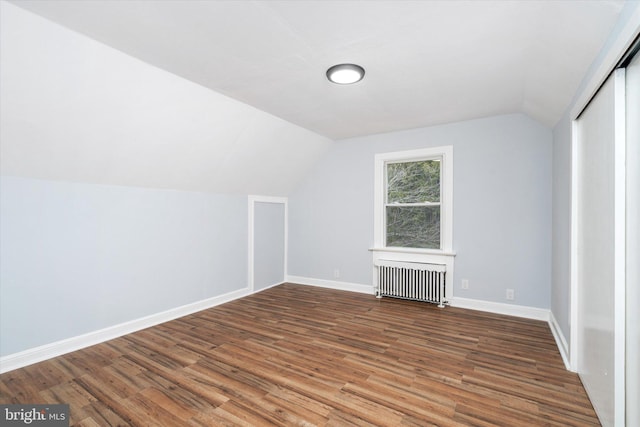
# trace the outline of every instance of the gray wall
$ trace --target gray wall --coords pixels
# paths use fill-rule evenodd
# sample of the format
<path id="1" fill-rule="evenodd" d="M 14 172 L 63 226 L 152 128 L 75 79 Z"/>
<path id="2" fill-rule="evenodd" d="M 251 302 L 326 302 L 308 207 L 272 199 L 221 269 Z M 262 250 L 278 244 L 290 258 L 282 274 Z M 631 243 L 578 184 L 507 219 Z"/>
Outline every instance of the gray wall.
<path id="1" fill-rule="evenodd" d="M 523 115 L 516 114 L 338 141 L 318 165 L 289 197 L 289 275 L 335 281 L 334 270 L 340 269 L 340 281 L 368 285 L 372 284 L 372 257 L 368 250 L 373 244 L 374 155 L 378 153 L 445 145 L 454 145 L 454 249 L 457 253 L 455 261 L 454 296 L 505 303 L 505 288 L 515 289 L 515 304 L 549 309 L 551 270 L 551 201 L 552 135 L 549 129 Z M 462 290 L 459 285 L 462 278 L 469 279 L 469 290 Z"/>
<path id="2" fill-rule="evenodd" d="M 0 181 L 0 335 L 0 355 L 4 356 L 34 347 L 73 337 L 247 287 L 247 196 L 224 196 L 205 193 L 57 182 L 3 176 Z"/>
<path id="3" fill-rule="evenodd" d="M 254 289 L 259 290 L 284 282 L 285 278 L 285 203 L 255 202 L 254 209 Z"/>
<path id="4" fill-rule="evenodd" d="M 333 141 L 152 66 L 4 1 L 0 3 L 0 160 L 2 192 L 0 222 L 0 357 L 140 318 L 247 287 L 247 194 L 286 195 Z"/>

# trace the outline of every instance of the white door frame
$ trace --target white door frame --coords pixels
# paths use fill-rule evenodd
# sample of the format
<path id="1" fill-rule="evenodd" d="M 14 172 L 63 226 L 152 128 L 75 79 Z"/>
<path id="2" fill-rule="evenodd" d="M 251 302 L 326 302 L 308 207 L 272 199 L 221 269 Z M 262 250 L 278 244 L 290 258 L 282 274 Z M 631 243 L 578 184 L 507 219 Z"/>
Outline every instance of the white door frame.
<path id="1" fill-rule="evenodd" d="M 249 195 L 248 198 L 248 287 L 252 294 L 255 290 L 255 209 L 256 203 L 267 203 L 282 204 L 284 208 L 284 266 L 283 264 L 284 279 L 287 275 L 288 243 L 288 197 L 261 196 L 257 195 Z"/>

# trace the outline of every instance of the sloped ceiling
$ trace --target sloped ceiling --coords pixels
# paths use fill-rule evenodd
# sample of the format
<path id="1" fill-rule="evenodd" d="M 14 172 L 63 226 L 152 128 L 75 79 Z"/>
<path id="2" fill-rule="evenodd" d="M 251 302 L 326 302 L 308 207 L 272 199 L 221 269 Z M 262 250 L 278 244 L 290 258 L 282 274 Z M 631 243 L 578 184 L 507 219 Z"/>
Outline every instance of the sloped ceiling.
<path id="1" fill-rule="evenodd" d="M 600 51 L 624 4 L 622 0 L 460 1 L 261 1 L 83 0 L 20 0 L 15 4 L 156 66 L 324 136 L 337 139 L 509 113 L 524 113 L 550 127 L 560 119 L 587 69 Z M 364 81 L 352 86 L 335 86 L 326 81 L 325 72 L 330 65 L 348 61 L 362 65 L 367 71 Z"/>
<path id="2" fill-rule="evenodd" d="M 132 57 L 11 4 L 0 1 L 0 169 L 2 175 L 84 183 L 239 194 L 287 195 L 333 142 L 329 139 Z"/>

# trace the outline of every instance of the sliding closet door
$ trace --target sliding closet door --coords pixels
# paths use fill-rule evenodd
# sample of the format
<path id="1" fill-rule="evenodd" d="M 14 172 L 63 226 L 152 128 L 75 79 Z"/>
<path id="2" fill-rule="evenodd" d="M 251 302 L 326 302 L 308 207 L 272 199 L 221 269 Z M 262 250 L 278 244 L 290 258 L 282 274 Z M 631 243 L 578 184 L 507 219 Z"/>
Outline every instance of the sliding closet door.
<path id="1" fill-rule="evenodd" d="M 640 426 L 640 317 L 637 313 L 640 309 L 640 142 L 640 54 L 637 54 L 632 63 L 626 68 L 626 122 L 627 142 L 626 147 L 627 163 L 626 197 L 627 205 L 627 234 L 626 297 L 627 301 L 626 356 L 626 394 L 627 426 Z"/>
<path id="2" fill-rule="evenodd" d="M 608 79 L 577 120 L 577 193 L 578 207 L 577 230 L 578 330 L 578 372 L 601 421 L 604 426 L 614 426 L 615 419 L 615 234 L 615 76 Z"/>

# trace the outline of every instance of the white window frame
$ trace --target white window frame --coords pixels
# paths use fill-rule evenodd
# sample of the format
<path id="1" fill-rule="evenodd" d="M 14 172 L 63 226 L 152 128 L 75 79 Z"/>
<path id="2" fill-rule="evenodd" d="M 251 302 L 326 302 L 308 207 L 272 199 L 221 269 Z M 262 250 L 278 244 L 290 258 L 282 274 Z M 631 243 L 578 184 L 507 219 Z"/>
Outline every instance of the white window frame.
<path id="1" fill-rule="evenodd" d="M 453 146 L 441 146 L 436 147 L 397 152 L 381 153 L 375 155 L 375 188 L 374 203 L 375 207 L 374 216 L 374 251 L 388 251 L 400 253 L 414 254 L 453 255 Z M 385 213 L 386 197 L 386 165 L 391 163 L 418 161 L 436 159 L 441 160 L 440 227 L 440 249 L 432 249 L 397 247 L 386 247 L 386 217 Z"/>

